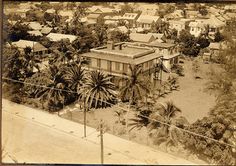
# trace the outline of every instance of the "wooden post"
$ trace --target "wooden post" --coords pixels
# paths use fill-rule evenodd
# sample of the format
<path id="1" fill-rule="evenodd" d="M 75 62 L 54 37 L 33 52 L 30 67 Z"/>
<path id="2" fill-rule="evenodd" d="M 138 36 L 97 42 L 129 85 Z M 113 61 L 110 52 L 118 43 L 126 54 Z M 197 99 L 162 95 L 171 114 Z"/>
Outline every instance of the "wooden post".
<path id="1" fill-rule="evenodd" d="M 101 119 L 100 126 L 100 136 L 101 150 L 101 164 L 105 163 L 104 162 L 104 153 L 103 140 L 103 122 Z"/>
<path id="2" fill-rule="evenodd" d="M 84 100 L 84 137 L 86 137 L 86 108 L 85 97 Z"/>
<path id="3" fill-rule="evenodd" d="M 162 82 L 162 76 L 163 64 L 162 58 L 161 57 L 161 61 L 160 74 L 160 85 Z"/>

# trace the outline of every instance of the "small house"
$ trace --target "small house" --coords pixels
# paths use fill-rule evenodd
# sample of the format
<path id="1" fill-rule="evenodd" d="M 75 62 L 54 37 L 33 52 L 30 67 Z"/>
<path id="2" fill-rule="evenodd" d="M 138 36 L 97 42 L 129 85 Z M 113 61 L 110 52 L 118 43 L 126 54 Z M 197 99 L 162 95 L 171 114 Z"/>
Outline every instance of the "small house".
<path id="1" fill-rule="evenodd" d="M 130 39 L 135 42 L 145 43 L 149 43 L 155 40 L 156 40 L 154 36 L 151 34 L 146 34 L 134 33 L 130 33 Z"/>
<path id="2" fill-rule="evenodd" d="M 21 53 L 24 53 L 24 49 L 27 47 L 30 47 L 31 48 L 33 53 L 35 54 L 33 55 L 44 55 L 48 53 L 48 49 L 42 45 L 38 42 L 26 40 L 20 40 L 16 42 L 12 42 L 12 45 L 18 48 Z"/>
<path id="3" fill-rule="evenodd" d="M 140 16 L 137 20 L 137 27 L 139 27 L 149 30 L 147 29 L 151 29 L 152 24 L 157 22 L 157 21 L 161 20 L 159 16 L 154 16 L 144 15 L 140 15 Z"/>

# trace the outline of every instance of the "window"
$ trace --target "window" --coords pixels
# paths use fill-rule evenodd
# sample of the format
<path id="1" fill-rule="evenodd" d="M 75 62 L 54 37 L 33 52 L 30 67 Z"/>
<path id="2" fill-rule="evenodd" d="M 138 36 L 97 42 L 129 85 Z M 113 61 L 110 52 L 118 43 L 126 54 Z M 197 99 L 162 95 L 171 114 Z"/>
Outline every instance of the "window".
<path id="1" fill-rule="evenodd" d="M 127 72 L 128 70 L 128 65 L 124 63 L 123 66 L 123 72 Z"/>
<path id="2" fill-rule="evenodd" d="M 152 68 L 153 66 L 153 60 L 149 61 L 149 67 Z"/>
<path id="3" fill-rule="evenodd" d="M 111 62 L 109 61 L 107 61 L 107 70 L 110 71 L 111 71 Z"/>
<path id="4" fill-rule="evenodd" d="M 99 67 L 100 69 L 101 65 L 101 60 L 99 59 L 97 59 L 97 67 Z"/>
<path id="5" fill-rule="evenodd" d="M 148 62 L 145 62 L 144 65 L 145 68 L 148 68 Z"/>
<path id="6" fill-rule="evenodd" d="M 115 62 L 115 70 L 120 70 L 120 63 L 119 62 Z"/>

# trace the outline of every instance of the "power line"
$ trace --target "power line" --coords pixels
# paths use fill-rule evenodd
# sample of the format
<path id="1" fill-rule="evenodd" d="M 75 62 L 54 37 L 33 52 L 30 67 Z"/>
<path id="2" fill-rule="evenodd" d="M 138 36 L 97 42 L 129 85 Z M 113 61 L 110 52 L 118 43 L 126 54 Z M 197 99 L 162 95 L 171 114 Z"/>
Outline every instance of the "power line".
<path id="1" fill-rule="evenodd" d="M 141 117 L 146 118 L 153 121 L 160 123 L 164 125 L 166 125 L 170 127 L 173 127 L 180 130 L 193 135 L 207 139 L 211 140 L 212 141 L 216 142 L 220 144 L 225 144 L 223 145 L 229 146 L 233 148 L 236 148 L 236 146 L 217 140 L 213 138 L 193 132 L 179 127 L 175 125 L 166 123 L 155 119 L 153 119 L 147 116 L 141 115 L 136 112 L 132 110 L 131 110 L 132 112 Z M 65 92 L 78 94 L 77 92 L 63 89 L 51 87 L 40 85 L 35 84 L 27 83 L 23 81 L 21 81 L 15 80 L 10 78 L 2 77 L 2 79 L 7 80 L 14 82 L 16 82 L 28 85 L 35 86 L 39 87 L 44 88 L 55 90 L 63 91 Z M 110 103 L 106 101 L 102 101 L 98 99 L 100 101 L 110 105 L 118 108 L 125 111 L 130 111 L 129 109 L 120 107 L 115 104 Z M 184 126 L 187 127 L 189 126 Z"/>

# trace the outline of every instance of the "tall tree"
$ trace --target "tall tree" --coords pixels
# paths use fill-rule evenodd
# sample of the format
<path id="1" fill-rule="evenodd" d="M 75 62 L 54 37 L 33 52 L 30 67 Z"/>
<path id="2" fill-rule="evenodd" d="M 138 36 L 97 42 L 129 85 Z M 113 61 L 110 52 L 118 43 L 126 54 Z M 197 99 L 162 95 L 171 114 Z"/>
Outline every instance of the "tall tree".
<path id="1" fill-rule="evenodd" d="M 81 98 L 84 100 L 87 105 L 87 108 L 94 108 L 110 106 L 111 105 L 107 103 L 114 103 L 114 102 L 116 98 L 116 90 L 115 85 L 109 80 L 111 80 L 111 76 L 108 76 L 98 71 L 93 71 L 89 73 L 89 74 L 86 78 L 86 80 L 82 88 L 78 89 L 78 93 L 81 94 Z"/>
<path id="2" fill-rule="evenodd" d="M 135 103 L 145 95 L 149 93 L 150 83 L 147 78 L 146 80 L 145 77 L 143 74 L 142 69 L 141 67 L 136 65 L 134 66 L 129 65 L 129 69 L 131 73 L 124 78 L 124 85 L 120 90 L 120 96 L 123 101 L 129 100 L 130 103 L 133 104 Z"/>

